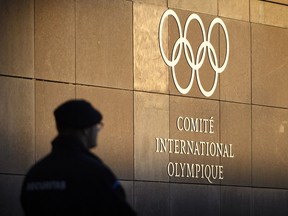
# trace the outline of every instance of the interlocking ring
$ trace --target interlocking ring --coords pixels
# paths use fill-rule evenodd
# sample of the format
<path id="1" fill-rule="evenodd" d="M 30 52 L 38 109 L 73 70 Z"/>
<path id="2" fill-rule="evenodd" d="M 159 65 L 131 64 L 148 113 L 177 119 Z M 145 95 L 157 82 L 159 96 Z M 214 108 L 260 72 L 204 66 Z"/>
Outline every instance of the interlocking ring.
<path id="1" fill-rule="evenodd" d="M 172 75 L 174 83 L 178 91 L 182 94 L 187 94 L 191 90 L 196 72 L 196 77 L 198 85 L 201 91 L 204 96 L 209 97 L 213 94 L 216 89 L 218 80 L 218 75 L 224 71 L 227 65 L 229 56 L 229 41 L 228 32 L 226 27 L 223 21 L 219 18 L 215 18 L 211 23 L 208 29 L 208 34 L 207 39 L 205 30 L 204 25 L 200 17 L 196 14 L 192 14 L 187 18 L 184 29 L 184 33 L 182 30 L 179 18 L 173 10 L 169 9 L 162 15 L 160 22 L 159 31 L 159 40 L 160 50 L 162 57 L 164 61 L 168 66 L 172 68 Z M 175 43 L 171 55 L 171 60 L 168 59 L 164 52 L 162 41 L 162 33 L 163 25 L 165 20 L 168 16 L 172 16 L 175 20 L 178 27 L 179 37 Z M 210 41 L 213 28 L 216 24 L 220 25 L 224 31 L 226 42 L 226 54 L 225 59 L 223 65 L 219 67 L 218 59 L 214 48 Z M 182 52 L 183 46 L 186 59 L 191 69 L 191 78 L 189 83 L 187 87 L 183 88 L 180 86 L 176 77 L 175 67 L 178 63 Z M 197 51 L 196 60 L 193 53 L 193 49 L 191 45 L 187 39 L 187 32 L 189 25 L 194 19 L 199 23 L 202 33 L 203 41 Z M 205 90 L 201 82 L 199 74 L 199 70 L 203 65 L 207 50 L 210 63 L 215 73 L 215 77 L 214 82 L 212 88 L 208 91 Z M 203 53 L 201 57 L 202 51 Z"/>

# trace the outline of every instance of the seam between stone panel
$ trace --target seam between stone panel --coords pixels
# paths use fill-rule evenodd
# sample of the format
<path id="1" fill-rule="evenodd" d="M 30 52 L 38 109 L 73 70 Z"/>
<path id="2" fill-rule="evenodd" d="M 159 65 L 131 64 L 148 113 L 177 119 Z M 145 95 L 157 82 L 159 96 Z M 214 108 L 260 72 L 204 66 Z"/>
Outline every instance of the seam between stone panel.
<path id="1" fill-rule="evenodd" d="M 74 49 L 75 55 L 75 60 L 74 58 L 75 63 L 73 64 L 75 64 L 74 68 L 75 66 L 74 73 L 75 73 L 74 75 L 75 91 L 74 89 L 75 93 L 74 97 L 76 98 L 76 86 L 77 80 L 76 82 L 77 78 L 76 80 L 77 76 L 77 51 L 76 47 L 77 49 L 77 14 L 76 12 L 77 0 L 74 0 L 74 25 L 75 45 Z"/>
<path id="2" fill-rule="evenodd" d="M 132 175 L 132 190 L 133 188 L 132 194 L 132 198 L 133 196 L 132 203 L 135 210 L 136 208 L 136 192 L 135 171 L 135 93 L 134 88 L 135 84 L 135 79 L 134 68 L 135 64 L 134 55 L 134 2 L 131 2 L 131 32 L 132 36 L 131 37 L 132 41 L 132 46 L 131 50 L 132 56 L 132 64 L 131 68 L 132 72 L 132 87 L 131 85 L 132 93 L 132 97 L 133 119 L 132 123 L 133 125 L 133 133 L 132 144 L 133 142 L 132 149 L 133 154 Z"/>
<path id="3" fill-rule="evenodd" d="M 253 187 L 253 126 L 252 114 L 253 109 L 252 104 L 252 95 L 253 97 L 252 88 L 253 83 L 252 80 L 252 41 L 252 24 L 251 21 L 249 26 L 250 28 L 250 68 L 250 100 L 251 104 L 250 107 L 250 138 L 250 149 L 251 155 L 250 164 L 251 168 L 250 173 L 250 183 L 251 187 L 250 192 L 250 203 L 251 201 L 250 210 L 250 215 L 253 215 L 254 208 Z M 249 20 L 251 20 L 251 4 L 249 4 Z"/>
<path id="4" fill-rule="evenodd" d="M 283 6 L 288 6 L 288 4 L 283 3 L 274 1 L 272 0 L 259 0 L 270 4 L 282 5 Z"/>
<path id="5" fill-rule="evenodd" d="M 37 146 L 36 139 L 36 81 L 35 76 L 36 78 L 35 69 L 35 44 L 36 26 L 36 8 L 36 0 L 34 0 L 33 3 L 34 3 L 33 7 L 34 13 L 33 28 L 34 26 L 33 43 L 33 63 L 34 85 L 34 163 L 36 163 L 36 158 L 37 154 L 36 147 Z"/>

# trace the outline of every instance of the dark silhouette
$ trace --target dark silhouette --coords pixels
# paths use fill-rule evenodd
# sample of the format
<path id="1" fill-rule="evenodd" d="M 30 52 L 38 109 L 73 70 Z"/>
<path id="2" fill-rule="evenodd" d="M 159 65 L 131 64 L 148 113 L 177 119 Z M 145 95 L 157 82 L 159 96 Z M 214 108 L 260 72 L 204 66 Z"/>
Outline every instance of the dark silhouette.
<path id="1" fill-rule="evenodd" d="M 90 103 L 84 100 L 70 100 L 59 106 L 54 112 L 58 132 L 58 136 L 52 141 L 52 151 L 29 170 L 22 186 L 21 201 L 24 211 L 27 216 L 34 215 L 64 215 L 82 215 L 137 215 L 126 201 L 125 192 L 117 179 L 110 169 L 96 156 L 89 151 L 90 148 L 97 146 L 97 135 L 100 129 L 103 125 L 101 121 L 102 117 L 101 113 L 92 107 Z"/>

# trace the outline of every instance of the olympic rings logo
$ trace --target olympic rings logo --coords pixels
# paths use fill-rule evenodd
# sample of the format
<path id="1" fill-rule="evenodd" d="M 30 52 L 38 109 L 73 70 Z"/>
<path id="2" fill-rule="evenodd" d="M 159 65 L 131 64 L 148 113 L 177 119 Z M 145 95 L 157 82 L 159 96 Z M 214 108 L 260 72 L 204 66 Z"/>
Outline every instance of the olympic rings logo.
<path id="1" fill-rule="evenodd" d="M 215 18 L 211 23 L 208 30 L 208 36 L 206 36 L 204 25 L 200 17 L 196 14 L 192 14 L 188 17 L 184 29 L 184 33 L 182 30 L 179 18 L 173 10 L 169 9 L 162 15 L 159 28 L 159 42 L 161 54 L 163 59 L 168 66 L 172 68 L 172 75 L 174 83 L 178 91 L 182 94 L 187 94 L 191 90 L 196 72 L 196 77 L 198 85 L 201 91 L 204 96 L 209 97 L 213 94 L 216 89 L 217 85 L 218 79 L 219 74 L 223 72 L 227 66 L 229 55 L 229 39 L 227 30 L 225 25 L 223 21 L 219 18 Z M 172 16 L 175 20 L 177 24 L 179 33 L 179 37 L 175 43 L 172 52 L 171 60 L 168 59 L 164 52 L 162 41 L 162 30 L 165 19 L 169 16 Z M 213 28 L 216 24 L 220 25 L 224 31 L 226 42 L 226 56 L 223 64 L 220 68 L 215 50 L 210 41 Z M 186 88 L 182 88 L 179 84 L 176 77 L 175 68 L 179 61 L 183 47 L 186 58 L 186 59 L 191 69 L 191 80 Z M 202 33 L 203 41 L 197 51 L 196 60 L 193 53 L 193 49 L 191 45 L 187 39 L 187 32 L 189 25 L 194 19 L 199 23 Z M 209 91 L 205 90 L 201 82 L 199 74 L 199 70 L 203 65 L 207 50 L 210 63 L 215 73 L 215 77 L 213 85 Z M 178 49 L 178 53 L 176 52 Z"/>

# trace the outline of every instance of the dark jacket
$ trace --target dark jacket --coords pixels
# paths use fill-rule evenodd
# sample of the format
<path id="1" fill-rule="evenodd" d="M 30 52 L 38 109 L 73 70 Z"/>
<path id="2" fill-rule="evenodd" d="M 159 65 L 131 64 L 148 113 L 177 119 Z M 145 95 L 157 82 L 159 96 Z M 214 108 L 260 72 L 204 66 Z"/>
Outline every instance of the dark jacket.
<path id="1" fill-rule="evenodd" d="M 26 215 L 66 215 L 132 215 L 136 215 L 135 213 L 126 201 L 124 190 L 114 175 L 106 165 L 96 156 L 87 150 L 80 141 L 67 137 L 57 137 L 52 143 L 52 149 L 51 153 L 32 167 L 27 174 L 22 187 L 21 198 L 21 202 Z"/>

